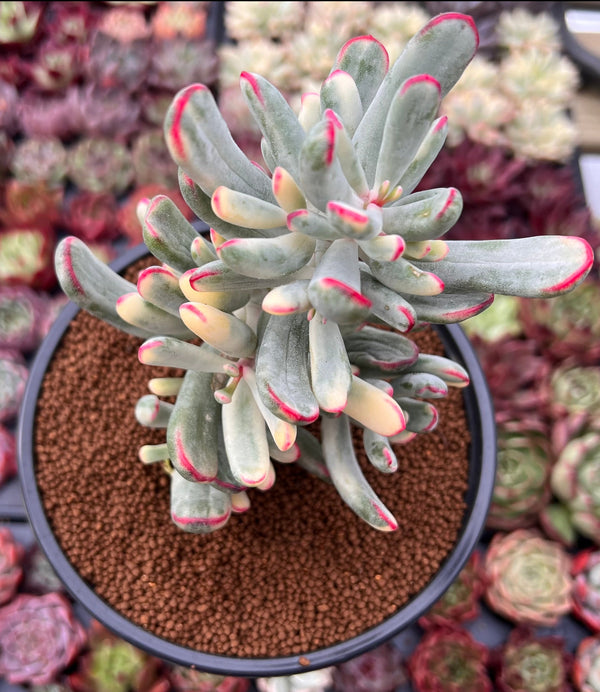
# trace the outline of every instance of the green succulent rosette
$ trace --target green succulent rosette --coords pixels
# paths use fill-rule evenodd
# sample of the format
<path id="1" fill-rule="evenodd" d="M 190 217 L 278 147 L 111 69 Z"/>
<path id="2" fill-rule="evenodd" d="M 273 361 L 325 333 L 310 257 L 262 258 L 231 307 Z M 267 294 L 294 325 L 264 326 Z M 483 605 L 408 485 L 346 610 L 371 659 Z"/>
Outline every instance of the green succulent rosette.
<path id="1" fill-rule="evenodd" d="M 555 636 L 539 637 L 527 628 L 516 628 L 510 634 L 506 642 L 499 652 L 495 680 L 497 692 L 521 692 L 525 690 L 532 692 L 565 692 L 569 689 L 568 684 L 572 658 L 566 649 L 562 638 Z"/>
<path id="2" fill-rule="evenodd" d="M 519 529 L 507 534 L 494 534 L 485 558 L 485 576 L 487 583 L 485 599 L 494 612 L 517 624 L 536 626 L 556 626 L 561 616 L 570 612 L 572 605 L 571 599 L 573 583 L 570 573 L 571 559 L 560 544 L 547 540 L 533 529 Z"/>
<path id="3" fill-rule="evenodd" d="M 549 479 L 552 461 L 549 442 L 546 436 L 534 430 L 522 430 L 514 433 L 505 428 L 500 428 L 498 434 L 498 456 L 497 469 L 492 501 L 486 524 L 490 529 L 508 531 L 533 526 L 536 522 L 538 514 L 550 499 Z"/>
<path id="4" fill-rule="evenodd" d="M 570 522 L 577 532 L 600 545 L 600 432 L 591 432 L 569 442 L 564 448 L 552 470 L 551 485 L 553 492 L 567 510 Z"/>

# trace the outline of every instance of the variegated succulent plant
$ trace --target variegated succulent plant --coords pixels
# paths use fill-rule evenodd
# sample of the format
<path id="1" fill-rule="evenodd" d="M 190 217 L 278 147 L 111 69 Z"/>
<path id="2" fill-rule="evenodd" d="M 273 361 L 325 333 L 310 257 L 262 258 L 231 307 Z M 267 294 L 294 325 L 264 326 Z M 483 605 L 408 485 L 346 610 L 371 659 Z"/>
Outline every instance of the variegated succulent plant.
<path id="1" fill-rule="evenodd" d="M 392 444 L 436 427 L 435 399 L 446 395 L 449 386 L 466 386 L 469 378 L 463 366 L 441 356 L 421 353 L 407 333 L 425 323 L 456 323 L 489 307 L 495 294 L 543 297 L 564 293 L 578 284 L 590 270 L 593 252 L 584 240 L 562 236 L 479 242 L 441 240 L 462 212 L 461 194 L 454 187 L 413 192 L 444 143 L 448 122 L 438 114 L 441 103 L 477 50 L 478 35 L 471 17 L 451 12 L 434 17 L 415 35 L 391 68 L 384 46 L 370 35 L 351 39 L 342 48 L 319 93 L 306 93 L 298 116 L 273 84 L 259 74 L 241 73 L 241 91 L 262 133 L 262 151 L 269 173 L 247 159 L 234 142 L 209 88 L 195 83 L 176 94 L 165 120 L 166 145 L 179 168 L 180 189 L 188 205 L 210 228 L 210 239 L 196 230 L 165 195 L 139 205 L 145 243 L 158 264 L 141 272 L 136 287 L 100 263 L 79 239 L 64 238 L 56 253 L 56 269 L 63 289 L 77 304 L 113 325 L 144 339 L 139 351 L 140 362 L 185 369 L 184 378 L 154 378 L 135 409 L 140 423 L 166 429 L 166 443 L 141 448 L 143 462 L 170 460 L 172 519 L 185 530 L 204 533 L 224 525 L 232 512 L 248 508 L 247 488 L 270 488 L 275 476 L 272 460 L 297 462 L 330 478 L 345 502 L 372 526 L 385 531 L 397 528 L 396 520 L 368 485 L 353 450 L 351 424 L 364 428 L 364 445 L 371 463 L 385 473 L 398 466 Z M 321 444 L 305 427 L 320 418 Z"/>

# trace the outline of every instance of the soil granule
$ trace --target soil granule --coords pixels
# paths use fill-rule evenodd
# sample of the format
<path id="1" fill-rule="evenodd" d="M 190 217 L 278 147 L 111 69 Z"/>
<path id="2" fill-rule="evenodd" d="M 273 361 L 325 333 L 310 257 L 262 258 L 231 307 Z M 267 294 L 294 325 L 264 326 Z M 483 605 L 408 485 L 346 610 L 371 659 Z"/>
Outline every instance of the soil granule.
<path id="1" fill-rule="evenodd" d="M 145 466 L 136 458 L 140 445 L 165 442 L 165 431 L 140 427 L 134 416 L 135 402 L 147 392 L 147 380 L 174 372 L 140 364 L 136 356 L 141 341 L 121 332 L 80 311 L 55 351 L 40 392 L 35 430 L 36 464 L 43 504 L 56 537 L 74 567 L 99 595 L 125 617 L 158 636 L 181 645 L 214 654 L 254 657 L 301 655 L 346 640 L 385 620 L 428 584 L 455 543 L 461 529 L 467 485 L 469 440 L 461 391 L 451 388 L 449 398 L 435 402 L 441 416 L 437 429 L 397 448 L 399 470 L 385 475 L 371 468 L 362 450 L 357 449 L 366 477 L 400 524 L 397 532 L 383 533 L 371 528 L 350 511 L 332 487 L 293 464 L 276 463 L 277 482 L 269 491 L 251 490 L 249 512 L 232 517 L 225 528 L 207 536 L 184 533 L 169 520 L 169 479 L 159 465 Z M 414 335 L 423 352 L 444 353 L 436 332 L 428 328 Z M 130 269 L 129 278 L 135 282 L 136 272 Z"/>

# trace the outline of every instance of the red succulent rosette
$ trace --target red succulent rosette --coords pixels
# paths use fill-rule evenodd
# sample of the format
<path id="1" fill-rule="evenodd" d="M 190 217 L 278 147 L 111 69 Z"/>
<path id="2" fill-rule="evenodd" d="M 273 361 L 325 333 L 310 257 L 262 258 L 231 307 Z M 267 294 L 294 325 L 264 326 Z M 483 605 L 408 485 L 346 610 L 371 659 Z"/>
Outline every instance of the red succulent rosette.
<path id="1" fill-rule="evenodd" d="M 580 692 L 597 692 L 600 688 L 600 682 L 598 674 L 598 662 L 600 659 L 600 637 L 597 635 L 581 639 L 576 651 L 574 664 L 572 670 L 572 678 L 576 688 Z"/>
<path id="2" fill-rule="evenodd" d="M 480 610 L 479 604 L 485 588 L 482 559 L 480 552 L 475 551 L 454 582 L 433 607 L 418 620 L 419 625 L 425 629 L 430 629 L 439 626 L 450 626 L 478 618 Z"/>
<path id="3" fill-rule="evenodd" d="M 0 425 L 0 487 L 16 475 L 17 471 L 16 452 L 16 444 L 14 436 L 5 426 Z"/>
<path id="4" fill-rule="evenodd" d="M 23 576 L 23 569 L 22 565 L 24 554 L 24 547 L 19 544 L 15 539 L 11 531 L 6 527 L 0 527 L 0 605 L 4 605 L 12 600 L 16 593 Z"/>
<path id="5" fill-rule="evenodd" d="M 442 627 L 429 630 L 420 641 L 409 660 L 408 665 L 412 683 L 416 692 L 492 692 L 492 683 L 487 672 L 489 653 L 487 647 L 474 639 L 470 633 L 463 629 L 450 627 Z"/>
<path id="6" fill-rule="evenodd" d="M 492 657 L 492 666 L 495 670 L 495 689 L 499 692 L 522 692 L 535 689 L 545 692 L 570 692 L 569 676 L 573 657 L 565 648 L 564 640 L 557 636 L 537 636 L 531 629 L 520 627 L 512 630 L 506 642 Z"/>
<path id="7" fill-rule="evenodd" d="M 86 640 L 85 632 L 81 624 L 75 619 L 70 602 L 61 594 L 51 593 L 41 596 L 22 594 L 17 596 L 11 603 L 0 609 L 0 673 L 10 684 L 20 684 L 43 685 L 54 681 L 57 675 L 72 662 L 84 647 Z"/>
<path id="8" fill-rule="evenodd" d="M 600 551 L 591 548 L 580 552 L 574 556 L 572 564 L 572 573 L 574 578 L 573 597 L 573 614 L 595 633 L 600 633 Z"/>
<path id="9" fill-rule="evenodd" d="M 117 204 L 114 195 L 108 192 L 79 191 L 71 198 L 64 215 L 63 223 L 69 233 L 78 237 L 87 242 L 112 240 L 117 232 L 116 220 Z"/>

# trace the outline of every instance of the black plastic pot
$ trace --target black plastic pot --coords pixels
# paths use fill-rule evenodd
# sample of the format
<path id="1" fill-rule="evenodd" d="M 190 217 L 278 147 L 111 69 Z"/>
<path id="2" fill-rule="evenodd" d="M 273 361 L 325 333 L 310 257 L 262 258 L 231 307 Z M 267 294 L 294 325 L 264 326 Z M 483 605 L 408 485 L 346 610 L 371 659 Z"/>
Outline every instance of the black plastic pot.
<path id="1" fill-rule="evenodd" d="M 62 312 L 38 352 L 32 367 L 21 411 L 18 435 L 22 492 L 31 524 L 39 542 L 53 567 L 72 595 L 95 618 L 123 639 L 160 658 L 209 672 L 245 677 L 266 677 L 288 675 L 329 666 L 357 656 L 386 641 L 403 630 L 433 605 L 453 582 L 475 548 L 483 530 L 493 490 L 496 460 L 496 430 L 491 400 L 486 382 L 473 348 L 462 329 L 456 325 L 439 327 L 438 331 L 448 356 L 465 366 L 471 377 L 471 385 L 463 390 L 467 419 L 472 436 L 466 510 L 462 529 L 455 547 L 431 582 L 403 608 L 380 624 L 346 641 L 309 653 L 309 665 L 302 665 L 296 655 L 276 658 L 234 658 L 205 653 L 169 642 L 137 626 L 114 610 L 93 591 L 72 566 L 57 542 L 44 511 L 36 480 L 36 461 L 34 457 L 34 431 L 37 399 L 48 366 L 65 331 L 78 311 L 77 305 L 70 303 Z M 119 272 L 149 252 L 143 244 L 126 253 L 111 265 Z"/>

